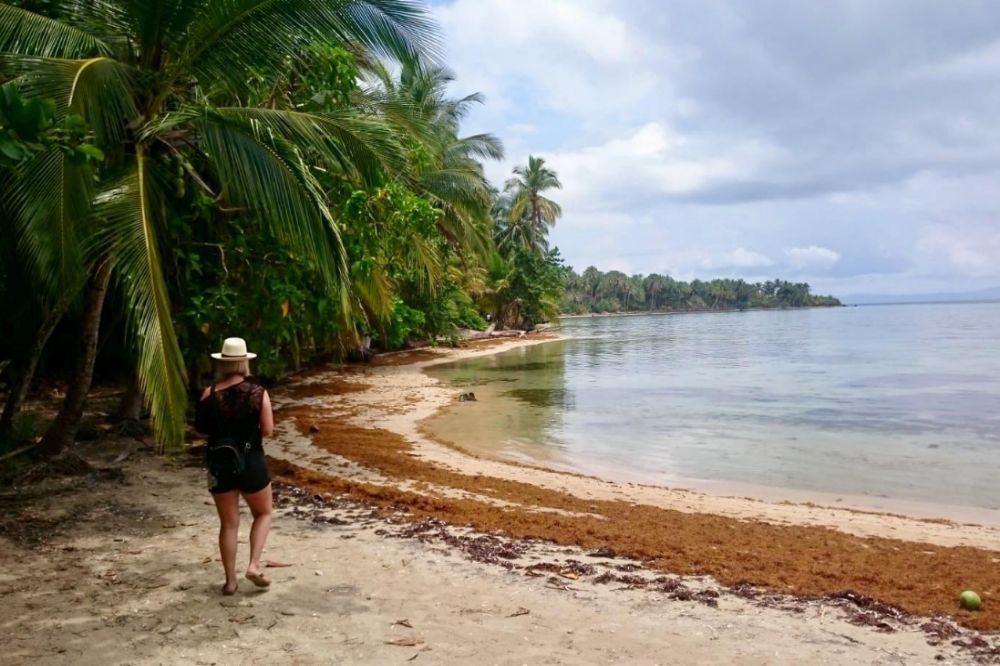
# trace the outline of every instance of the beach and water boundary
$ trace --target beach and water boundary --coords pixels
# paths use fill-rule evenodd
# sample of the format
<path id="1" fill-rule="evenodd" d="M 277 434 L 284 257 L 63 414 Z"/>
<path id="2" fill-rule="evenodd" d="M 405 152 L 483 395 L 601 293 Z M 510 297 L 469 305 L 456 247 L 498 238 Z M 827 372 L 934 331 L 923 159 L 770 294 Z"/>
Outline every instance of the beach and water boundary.
<path id="1" fill-rule="evenodd" d="M 952 520 L 981 523 L 1000 507 L 1000 492 L 990 471 L 1000 467 L 1000 425 L 995 406 L 1000 397 L 1000 363 L 992 350 L 999 344 L 1000 306 L 963 304 L 950 306 L 910 306 L 704 314 L 690 317 L 608 317 L 565 321 L 560 328 L 569 340 L 428 368 L 436 377 L 480 396 L 479 402 L 452 404 L 426 423 L 437 439 L 451 441 L 472 452 L 622 480 L 769 499 L 846 504 L 865 509 L 933 516 L 944 508 Z"/>
<path id="2" fill-rule="evenodd" d="M 334 658 L 353 663 L 386 663 L 414 658 L 425 663 L 479 663 L 487 653 L 498 663 L 702 663 L 713 658 L 740 663 L 879 663 L 886 659 L 919 663 L 995 661 L 996 575 L 1000 536 L 995 528 L 805 504 L 769 502 L 597 479 L 472 456 L 426 437 L 420 423 L 460 393 L 423 373 L 425 366 L 545 341 L 530 337 L 523 340 L 479 343 L 461 350 L 433 349 L 383 356 L 374 365 L 318 369 L 275 391 L 280 433 L 268 444 L 282 508 L 266 557 L 294 566 L 272 571 L 276 584 L 265 596 L 246 593 L 220 605 L 215 587 L 214 514 L 199 493 L 202 473 L 194 468 L 141 464 L 125 468 L 132 487 L 104 489 L 111 502 L 80 496 L 77 505 L 96 507 L 80 516 L 85 533 L 57 530 L 39 548 L 10 550 L 3 579 L 14 640 L 9 654 L 34 663 L 158 663 L 172 659 L 254 663 L 280 657 L 315 664 Z M 976 586 L 987 601 L 982 613 L 959 612 L 952 586 Z M 57 511 L 58 495 L 19 515 L 21 526 Z"/>
<path id="3" fill-rule="evenodd" d="M 506 342 L 460 352 L 424 351 L 383 358 L 385 365 L 334 377 L 319 375 L 303 380 L 279 411 L 285 420 L 281 471 L 287 478 L 321 492 L 364 496 L 396 508 L 404 506 L 418 518 L 448 518 L 484 531 L 525 538 L 546 538 L 587 548 L 607 547 L 634 556 L 672 573 L 709 574 L 728 585 L 747 581 L 771 590 L 818 596 L 850 588 L 921 615 L 957 612 L 954 589 L 977 586 L 990 598 L 1000 593 L 1000 531 L 995 526 L 963 524 L 940 518 L 917 518 L 804 503 L 776 503 L 616 482 L 472 456 L 428 438 L 420 422 L 456 399 L 457 391 L 427 376 L 422 370 L 431 364 L 500 351 L 520 343 Z M 967 627 L 997 629 L 1000 613 L 956 613 Z M 293 418 L 298 431 L 286 430 Z M 355 468 L 353 479 L 341 470 Z M 934 585 L 916 583 L 934 579 Z"/>

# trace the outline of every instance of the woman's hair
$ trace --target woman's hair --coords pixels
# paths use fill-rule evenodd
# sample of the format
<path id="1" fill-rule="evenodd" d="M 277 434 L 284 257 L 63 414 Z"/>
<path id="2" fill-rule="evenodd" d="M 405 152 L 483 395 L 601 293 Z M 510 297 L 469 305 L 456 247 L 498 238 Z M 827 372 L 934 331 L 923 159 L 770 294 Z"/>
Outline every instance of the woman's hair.
<path id="1" fill-rule="evenodd" d="M 245 358 L 238 358 L 236 359 L 213 359 L 214 370 L 216 379 L 224 379 L 232 375 L 237 374 L 249 377 L 250 373 L 249 360 Z"/>

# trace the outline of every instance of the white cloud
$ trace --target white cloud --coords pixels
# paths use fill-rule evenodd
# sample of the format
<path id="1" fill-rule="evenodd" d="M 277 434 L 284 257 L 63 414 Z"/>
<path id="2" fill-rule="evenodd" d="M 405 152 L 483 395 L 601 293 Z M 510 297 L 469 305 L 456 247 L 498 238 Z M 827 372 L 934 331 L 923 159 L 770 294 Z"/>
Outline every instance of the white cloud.
<path id="1" fill-rule="evenodd" d="M 949 268 L 961 275 L 975 278 L 984 277 L 1000 277 L 1000 225 L 942 223 L 928 225 L 921 229 L 916 246 L 926 270 L 938 272 Z"/>
<path id="2" fill-rule="evenodd" d="M 830 269 L 839 262 L 841 257 L 839 253 L 830 249 L 814 245 L 806 247 L 799 247 L 787 249 L 785 253 L 788 263 L 791 267 L 799 270 L 806 269 Z"/>
<path id="3" fill-rule="evenodd" d="M 718 270 L 731 269 L 737 269 L 758 268 L 772 266 L 775 262 L 770 258 L 760 253 L 739 247 L 731 251 L 706 257 L 701 260 L 701 268 Z"/>
<path id="4" fill-rule="evenodd" d="M 747 176 L 762 163 L 775 158 L 777 152 L 771 147 L 757 141 L 735 142 L 727 146 L 711 137 L 682 136 L 663 123 L 651 122 L 602 143 L 573 150 L 542 152 L 543 156 L 559 174 L 565 188 L 561 196 L 566 210 L 583 213 L 598 210 L 634 209 L 657 200 L 662 201 L 694 194 L 705 188 L 742 179 Z"/>
<path id="5" fill-rule="evenodd" d="M 1000 39 L 996 39 L 985 45 L 965 51 L 943 61 L 935 62 L 915 68 L 908 74 L 916 81 L 935 79 L 950 82 L 960 79 L 980 80 L 985 77 L 996 78 L 1000 73 Z"/>
<path id="6" fill-rule="evenodd" d="M 505 109 L 528 100 L 539 100 L 549 108 L 578 117 L 615 113 L 630 108 L 663 83 L 660 75 L 669 60 L 668 52 L 662 43 L 651 42 L 619 14 L 616 3 L 600 0 L 456 0 L 433 10 L 447 37 L 447 61 L 456 71 L 462 85 L 484 92 L 493 103 L 500 102 Z"/>

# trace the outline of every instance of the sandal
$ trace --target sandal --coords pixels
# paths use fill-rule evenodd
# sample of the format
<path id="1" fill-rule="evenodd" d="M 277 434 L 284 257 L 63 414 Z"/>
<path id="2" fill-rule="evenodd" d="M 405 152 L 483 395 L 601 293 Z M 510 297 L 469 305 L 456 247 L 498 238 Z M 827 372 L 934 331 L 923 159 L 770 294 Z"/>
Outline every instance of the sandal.
<path id="1" fill-rule="evenodd" d="M 271 581 L 262 573 L 248 573 L 245 574 L 245 578 L 251 581 L 256 586 L 262 588 L 270 587 Z"/>

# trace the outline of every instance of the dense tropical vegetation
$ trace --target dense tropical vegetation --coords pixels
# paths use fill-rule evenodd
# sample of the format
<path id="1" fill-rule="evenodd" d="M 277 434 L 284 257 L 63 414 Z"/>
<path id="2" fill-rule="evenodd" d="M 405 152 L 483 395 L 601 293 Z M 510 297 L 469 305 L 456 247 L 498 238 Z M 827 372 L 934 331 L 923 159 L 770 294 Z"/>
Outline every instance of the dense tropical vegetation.
<path id="1" fill-rule="evenodd" d="M 835 297 L 813 295 L 808 284 L 776 280 L 759 283 L 749 283 L 741 279 L 717 279 L 706 281 L 696 279 L 689 282 L 676 280 L 667 275 L 654 274 L 629 276 L 619 271 L 602 272 L 591 266 L 579 274 L 571 270 L 567 272 L 565 295 L 562 304 L 562 312 L 575 314 L 656 311 L 693 311 L 826 306 L 837 306 L 841 304 Z"/>
<path id="2" fill-rule="evenodd" d="M 318 358 L 343 357 L 367 340 L 382 348 L 398 348 L 413 339 L 454 339 L 463 328 L 530 325 L 557 312 L 563 277 L 560 259 L 544 238 L 559 208 L 538 194 L 558 180 L 533 157 L 501 195 L 484 179 L 482 162 L 503 157 L 502 145 L 491 135 L 462 136 L 459 122 L 480 96 L 450 97 L 451 76 L 438 60 L 436 33 L 422 4 L 409 0 L 70 0 L 24 0 L 0 4 L 0 205 L 4 220 L 0 266 L 3 303 L 19 316 L 5 320 L 0 352 L 8 398 L 0 436 L 9 437 L 36 370 L 68 379 L 66 398 L 41 447 L 56 453 L 75 437 L 94 372 L 132 383 L 121 410 L 136 417 L 145 405 L 159 441 L 170 448 L 180 443 L 191 389 L 203 380 L 205 354 L 228 335 L 241 334 L 261 353 L 259 372 L 275 377 Z"/>

